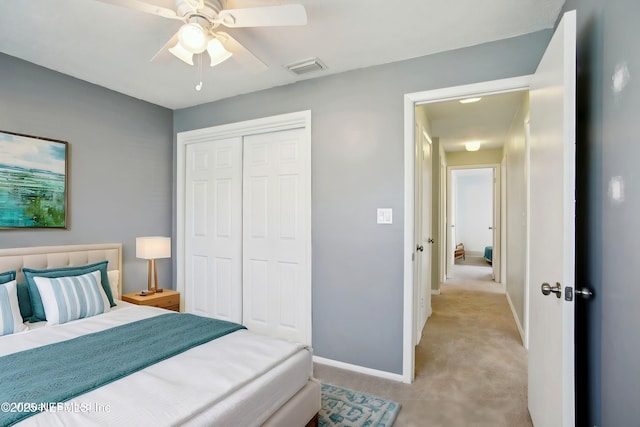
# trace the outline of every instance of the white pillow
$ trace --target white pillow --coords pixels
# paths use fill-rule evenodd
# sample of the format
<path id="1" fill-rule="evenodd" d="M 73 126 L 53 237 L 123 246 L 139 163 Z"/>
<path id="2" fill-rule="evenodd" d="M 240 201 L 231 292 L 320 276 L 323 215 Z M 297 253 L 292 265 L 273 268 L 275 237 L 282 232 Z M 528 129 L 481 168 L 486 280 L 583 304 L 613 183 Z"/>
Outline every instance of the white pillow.
<path id="1" fill-rule="evenodd" d="M 48 325 L 62 324 L 74 320 L 97 315 L 110 311 L 110 304 L 101 284 L 101 274 L 99 270 L 82 275 L 51 278 L 34 276 L 34 280 L 41 296 Z"/>
<path id="2" fill-rule="evenodd" d="M 119 288 L 120 271 L 118 270 L 109 270 L 111 271 L 107 271 L 107 273 L 112 293 L 113 298 L 116 299 L 121 299 L 122 296 L 120 295 Z"/>
<path id="3" fill-rule="evenodd" d="M 17 296 L 17 288 L 16 281 L 14 280 L 0 285 L 0 336 L 21 332 L 28 329 L 23 323 L 19 308 Z"/>

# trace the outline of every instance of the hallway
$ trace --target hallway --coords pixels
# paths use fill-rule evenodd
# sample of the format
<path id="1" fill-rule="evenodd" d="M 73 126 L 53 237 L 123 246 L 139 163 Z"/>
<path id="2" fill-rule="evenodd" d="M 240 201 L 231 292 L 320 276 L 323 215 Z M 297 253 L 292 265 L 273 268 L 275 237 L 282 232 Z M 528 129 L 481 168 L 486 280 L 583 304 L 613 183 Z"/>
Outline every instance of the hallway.
<path id="1" fill-rule="evenodd" d="M 403 405 L 394 426 L 483 426 L 527 427 L 532 425 L 527 408 L 527 357 L 504 293 L 504 285 L 491 282 L 491 268 L 483 266 L 455 266 L 453 273 L 454 278 L 441 287 L 441 294 L 432 296 L 433 313 L 427 323 L 421 342 L 416 348 L 416 381 L 410 385 L 347 371 L 315 363 L 315 376 L 322 381 L 393 400 Z"/>

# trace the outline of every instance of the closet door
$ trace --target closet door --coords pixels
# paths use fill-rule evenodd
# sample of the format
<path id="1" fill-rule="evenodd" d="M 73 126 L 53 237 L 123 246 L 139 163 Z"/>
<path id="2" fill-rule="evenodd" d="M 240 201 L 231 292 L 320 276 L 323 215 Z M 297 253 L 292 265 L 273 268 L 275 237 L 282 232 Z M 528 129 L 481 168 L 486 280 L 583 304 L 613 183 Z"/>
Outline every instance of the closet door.
<path id="1" fill-rule="evenodd" d="M 187 144 L 186 149 L 185 164 L 185 310 L 192 313 L 242 323 L 242 137 L 225 139 Z"/>
<path id="2" fill-rule="evenodd" d="M 311 345 L 310 214 L 310 167 L 308 147 L 305 129 L 293 129 L 248 136 L 244 137 L 243 172 L 243 322 L 250 330 Z"/>

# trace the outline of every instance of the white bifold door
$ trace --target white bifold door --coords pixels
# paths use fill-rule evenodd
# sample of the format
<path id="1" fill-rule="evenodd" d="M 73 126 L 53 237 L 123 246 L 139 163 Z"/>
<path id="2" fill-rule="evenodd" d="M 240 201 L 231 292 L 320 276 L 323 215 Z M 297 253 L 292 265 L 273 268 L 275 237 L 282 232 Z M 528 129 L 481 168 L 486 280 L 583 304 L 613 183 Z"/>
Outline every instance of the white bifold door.
<path id="1" fill-rule="evenodd" d="M 184 277 L 185 311 L 197 314 L 243 323 L 249 330 L 311 345 L 310 204 L 310 156 L 306 128 L 296 128 L 185 144 L 184 227 Z"/>

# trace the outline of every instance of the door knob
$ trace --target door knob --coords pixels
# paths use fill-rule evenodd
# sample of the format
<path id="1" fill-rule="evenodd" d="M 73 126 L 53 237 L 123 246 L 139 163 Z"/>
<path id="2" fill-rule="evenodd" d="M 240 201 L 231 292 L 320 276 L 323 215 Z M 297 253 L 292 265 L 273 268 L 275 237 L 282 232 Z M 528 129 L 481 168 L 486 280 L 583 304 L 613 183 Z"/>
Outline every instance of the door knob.
<path id="1" fill-rule="evenodd" d="M 416 249 L 418 249 L 416 250 L 422 252 L 424 249 L 423 245 L 418 245 Z"/>
<path id="2" fill-rule="evenodd" d="M 428 241 L 428 243 L 433 244 L 434 242 L 435 241 L 431 238 L 429 238 Z"/>
<path id="3" fill-rule="evenodd" d="M 593 296 L 593 292 L 589 289 L 584 287 L 582 288 L 577 288 L 573 291 L 576 295 L 580 295 L 583 299 L 589 299 Z"/>
<path id="4" fill-rule="evenodd" d="M 490 226 L 490 227 L 487 228 L 490 230 L 492 230 L 494 228 Z"/>
<path id="5" fill-rule="evenodd" d="M 554 293 L 555 293 L 557 298 L 561 298 L 562 293 L 562 289 L 560 283 L 556 282 L 556 285 L 552 287 L 547 283 L 546 282 L 541 285 L 541 290 L 544 296 L 548 295 L 553 292 Z"/>

